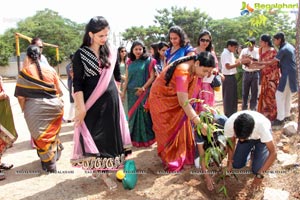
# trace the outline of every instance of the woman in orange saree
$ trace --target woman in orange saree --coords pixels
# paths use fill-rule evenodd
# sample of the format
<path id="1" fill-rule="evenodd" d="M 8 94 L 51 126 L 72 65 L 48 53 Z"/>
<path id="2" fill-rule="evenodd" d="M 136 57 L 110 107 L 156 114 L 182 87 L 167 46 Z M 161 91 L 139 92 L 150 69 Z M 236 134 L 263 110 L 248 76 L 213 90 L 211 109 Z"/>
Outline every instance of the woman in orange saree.
<path id="1" fill-rule="evenodd" d="M 194 142 L 193 129 L 192 125 L 200 123 L 200 119 L 193 107 L 193 103 L 188 100 L 198 95 L 200 87 L 195 85 L 201 84 L 201 78 L 210 73 L 215 65 L 214 58 L 212 54 L 208 52 L 201 52 L 200 54 L 193 56 L 189 56 L 183 57 L 175 61 L 166 67 L 153 83 L 148 101 L 153 124 L 153 128 L 156 138 L 158 155 L 161 157 L 165 170 L 170 171 L 179 171 L 186 165 L 194 165 L 194 160 L 195 146 Z"/>
<path id="2" fill-rule="evenodd" d="M 17 81 L 15 95 L 18 99 L 21 108 L 24 113 L 24 116 L 32 138 L 36 147 L 37 153 L 40 158 L 43 170 L 50 172 L 56 172 L 56 162 L 60 157 L 61 151 L 63 148 L 59 138 L 59 132 L 60 132 L 63 114 L 63 103 L 59 97 L 62 93 L 59 86 L 59 79 L 55 70 L 55 69 L 50 66 L 42 64 L 39 60 L 41 54 L 38 46 L 34 45 L 30 45 L 27 49 L 27 57 L 29 61 L 20 72 Z"/>

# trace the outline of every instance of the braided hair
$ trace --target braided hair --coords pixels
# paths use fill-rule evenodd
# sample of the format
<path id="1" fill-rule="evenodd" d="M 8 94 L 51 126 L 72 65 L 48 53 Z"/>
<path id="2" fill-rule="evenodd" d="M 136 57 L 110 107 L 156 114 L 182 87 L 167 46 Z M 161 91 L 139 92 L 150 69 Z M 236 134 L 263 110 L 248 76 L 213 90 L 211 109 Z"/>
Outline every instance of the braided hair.
<path id="1" fill-rule="evenodd" d="M 39 47 L 35 45 L 29 45 L 27 49 L 27 55 L 33 62 L 34 63 L 36 64 L 39 76 L 40 79 L 43 80 L 43 76 L 41 70 L 40 64 L 39 61 L 41 57 L 41 53 Z"/>
<path id="2" fill-rule="evenodd" d="M 188 56 L 183 57 L 176 60 L 170 64 L 170 66 L 165 75 L 166 85 L 167 87 L 173 75 L 175 70 L 178 65 L 187 61 L 193 60 L 196 61 L 200 61 L 200 66 L 211 67 L 215 67 L 215 60 L 213 56 L 210 52 L 206 51 L 205 51 L 196 55 Z"/>

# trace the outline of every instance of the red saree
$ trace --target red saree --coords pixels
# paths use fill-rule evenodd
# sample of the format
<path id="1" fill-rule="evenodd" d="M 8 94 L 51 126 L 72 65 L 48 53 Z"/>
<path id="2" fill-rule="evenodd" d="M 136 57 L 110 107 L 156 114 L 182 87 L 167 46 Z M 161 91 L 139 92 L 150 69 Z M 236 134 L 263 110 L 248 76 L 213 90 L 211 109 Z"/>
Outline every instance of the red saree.
<path id="1" fill-rule="evenodd" d="M 258 112 L 262 113 L 265 116 L 272 121 L 276 119 L 277 113 L 277 109 L 275 95 L 277 87 L 279 82 L 280 74 L 280 70 L 276 62 L 275 64 L 264 67 L 261 71 L 261 90 L 259 98 L 258 107 Z M 263 61 L 267 61 L 271 60 L 275 57 L 277 53 L 275 49 L 271 47 L 271 49 L 263 53 L 262 54 L 261 48 L 259 51 L 260 55 L 260 59 Z"/>

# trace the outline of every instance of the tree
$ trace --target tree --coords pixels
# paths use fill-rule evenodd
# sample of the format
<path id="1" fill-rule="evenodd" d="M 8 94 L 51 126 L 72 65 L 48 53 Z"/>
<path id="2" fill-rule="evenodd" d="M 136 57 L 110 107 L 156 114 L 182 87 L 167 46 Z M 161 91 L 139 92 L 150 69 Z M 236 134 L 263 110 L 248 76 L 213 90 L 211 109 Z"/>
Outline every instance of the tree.
<path id="1" fill-rule="evenodd" d="M 84 24 L 78 24 L 68 19 L 61 17 L 57 12 L 47 9 L 42 11 L 38 11 L 35 15 L 27 18 L 17 23 L 17 28 L 10 29 L 4 33 L 3 38 L 5 38 L 5 43 L 8 47 L 12 47 L 6 50 L 6 54 L 10 55 L 15 55 L 15 39 L 14 37 L 15 31 L 33 38 L 34 37 L 40 37 L 45 42 L 57 45 L 59 46 L 60 56 L 60 60 L 58 63 L 56 60 L 56 53 L 54 48 L 49 47 L 45 47 L 43 51 L 49 62 L 52 66 L 56 66 L 60 61 L 65 59 L 79 47 L 81 43 L 84 28 Z M 30 41 L 20 40 L 20 49 L 24 51 L 29 44 Z M 0 59 L 3 56 L 1 51 Z"/>
<path id="2" fill-rule="evenodd" d="M 10 52 L 13 51 L 13 47 L 3 41 L 7 41 L 5 39 L 5 37 L 1 36 L 0 39 L 0 66 L 5 66 L 9 64 L 9 59 L 11 55 Z"/>
<path id="3" fill-rule="evenodd" d="M 150 26 L 146 28 L 142 26 L 140 27 L 132 27 L 126 30 L 122 35 L 125 41 L 126 40 L 132 41 L 137 40 L 142 40 L 146 46 L 150 46 L 151 43 L 159 41 L 166 41 L 166 36 L 170 27 L 174 25 L 177 25 L 183 28 L 189 38 L 192 45 L 196 45 L 198 36 L 202 29 L 207 29 L 212 19 L 205 13 L 201 13 L 199 9 L 194 9 L 192 12 L 184 8 L 171 7 L 171 11 L 167 9 L 157 10 L 158 14 L 154 16 L 155 20 L 154 21 L 156 25 L 154 26 Z"/>

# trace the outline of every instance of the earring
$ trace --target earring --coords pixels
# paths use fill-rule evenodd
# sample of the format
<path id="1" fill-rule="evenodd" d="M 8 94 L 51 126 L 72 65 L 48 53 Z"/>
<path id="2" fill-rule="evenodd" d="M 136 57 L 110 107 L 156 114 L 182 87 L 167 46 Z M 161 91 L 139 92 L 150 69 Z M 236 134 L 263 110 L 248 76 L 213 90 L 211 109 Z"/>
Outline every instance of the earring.
<path id="1" fill-rule="evenodd" d="M 90 39 L 90 44 L 93 44 L 93 38 Z"/>

